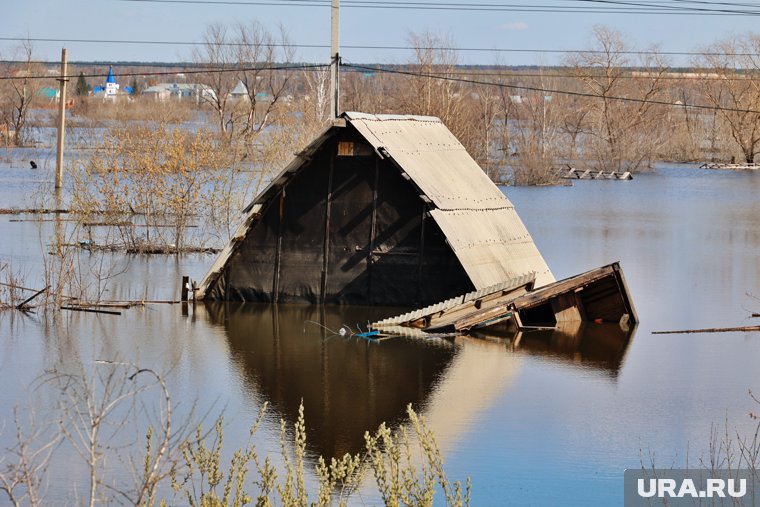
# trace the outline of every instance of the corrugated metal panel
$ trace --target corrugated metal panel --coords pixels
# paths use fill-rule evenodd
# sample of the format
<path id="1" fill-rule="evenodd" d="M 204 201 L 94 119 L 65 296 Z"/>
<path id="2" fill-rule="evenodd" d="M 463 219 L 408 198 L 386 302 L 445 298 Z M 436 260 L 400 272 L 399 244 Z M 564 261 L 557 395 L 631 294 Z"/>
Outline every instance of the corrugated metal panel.
<path id="1" fill-rule="evenodd" d="M 345 114 L 350 123 L 381 153 L 386 152 L 431 201 L 434 207 L 431 214 L 443 231 L 454 251 L 476 288 L 480 289 L 531 272 L 536 273 L 536 285 L 541 286 L 554 281 L 553 276 L 511 203 L 465 150 L 461 144 L 439 119 L 430 117 L 375 115 L 349 112 Z"/>
<path id="2" fill-rule="evenodd" d="M 456 138 L 438 118 L 419 116 L 372 115 L 349 112 L 344 115 L 354 127 L 380 152 L 385 151 L 439 209 L 495 209 L 513 206 L 491 181 Z"/>
<path id="3" fill-rule="evenodd" d="M 536 287 L 543 286 L 555 280 L 551 272 L 521 220 L 513 208 L 494 210 L 465 210 L 449 211 L 437 209 L 431 210 L 431 214 L 443 232 L 454 252 L 477 289 L 485 288 L 500 280 L 510 280 L 526 273 L 536 273 Z"/>
<path id="4" fill-rule="evenodd" d="M 478 290 L 467 293 L 424 308 L 405 313 L 401 315 L 384 319 L 370 324 L 371 328 L 383 327 L 384 329 L 389 326 L 400 326 L 404 324 L 438 312 L 447 310 L 471 301 L 496 292 L 509 291 L 530 283 L 535 283 L 535 277 L 534 273 L 528 273 L 521 276 Z"/>

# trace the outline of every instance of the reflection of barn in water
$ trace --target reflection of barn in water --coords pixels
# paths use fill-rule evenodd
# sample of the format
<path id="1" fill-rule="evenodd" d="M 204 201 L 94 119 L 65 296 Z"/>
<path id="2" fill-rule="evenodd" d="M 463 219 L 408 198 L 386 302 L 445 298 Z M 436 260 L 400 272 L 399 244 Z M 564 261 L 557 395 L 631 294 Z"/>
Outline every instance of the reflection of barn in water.
<path id="1" fill-rule="evenodd" d="M 560 324 L 552 330 L 518 331 L 509 337 L 509 343 L 516 352 L 537 356 L 549 360 L 555 360 L 571 364 L 578 367 L 595 370 L 606 374 L 612 378 L 616 378 L 621 368 L 628 347 L 635 333 L 635 326 L 626 329 L 614 324 L 587 324 L 578 322 Z M 504 339 L 504 335 L 495 338 L 500 341 Z M 491 338 L 487 335 L 476 334 L 484 338 Z"/>
<path id="2" fill-rule="evenodd" d="M 229 303 L 208 305 L 210 320 L 224 328 L 233 353 L 251 387 L 271 403 L 272 408 L 289 421 L 296 420 L 299 403 L 303 399 L 306 415 L 308 446 L 311 451 L 326 456 L 342 456 L 345 452 L 356 453 L 363 447 L 363 435 L 366 430 L 374 430 L 382 421 L 394 425 L 404 417 L 407 404 L 411 403 L 416 407 L 424 406 L 435 383 L 443 374 L 455 355 L 455 347 L 449 343 L 440 343 L 436 346 L 416 340 L 396 339 L 379 344 L 360 339 L 335 336 L 309 321 L 318 322 L 332 329 L 339 329 L 344 322 L 367 321 L 370 309 L 361 309 L 352 313 L 345 309 L 301 305 L 237 305 Z"/>
<path id="3" fill-rule="evenodd" d="M 315 303 L 372 304 L 395 306 L 425 305 L 534 272 L 536 287 L 555 281 L 510 201 L 498 189 L 440 120 L 429 117 L 374 115 L 347 113 L 313 142 L 248 206 L 246 219 L 204 278 L 195 294 L 198 299 Z"/>
<path id="4" fill-rule="evenodd" d="M 348 322 L 365 322 L 382 314 L 377 309 L 294 305 L 209 304 L 205 305 L 211 321 L 224 329 L 236 364 L 256 397 L 262 396 L 278 414 L 291 423 L 296 420 L 299 403 L 303 399 L 306 410 L 308 447 L 310 452 L 326 456 L 340 456 L 347 452 L 355 453 L 363 449 L 363 432 L 374 430 L 382 422 L 394 425 L 404 420 L 407 403 L 421 410 L 443 449 L 456 442 L 460 434 L 477 415 L 511 386 L 526 355 L 588 368 L 616 378 L 633 333 L 616 325 L 560 326 L 556 330 L 501 336 L 496 340 L 459 337 L 452 343 L 408 338 L 396 338 L 378 343 L 332 335 L 320 325 L 335 329 Z"/>

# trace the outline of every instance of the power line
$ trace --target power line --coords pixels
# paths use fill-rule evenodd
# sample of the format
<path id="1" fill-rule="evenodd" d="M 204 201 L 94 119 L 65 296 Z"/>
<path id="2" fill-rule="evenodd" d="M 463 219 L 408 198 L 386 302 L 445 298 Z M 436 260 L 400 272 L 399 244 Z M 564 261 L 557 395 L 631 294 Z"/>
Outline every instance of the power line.
<path id="1" fill-rule="evenodd" d="M 616 7 L 568 7 L 553 5 L 515 4 L 463 4 L 432 2 L 404 2 L 356 0 L 344 0 L 341 6 L 346 8 L 367 9 L 424 10 L 478 12 L 523 12 L 556 13 L 605 14 L 688 15 L 713 16 L 760 15 L 760 11 L 756 10 L 688 7 L 681 6 L 607 0 L 570 0 L 577 3 L 587 3 L 612 5 Z M 310 7 L 323 7 L 330 5 L 321 0 L 215 0 L 118 0 L 125 2 L 214 5 Z"/>
<path id="2" fill-rule="evenodd" d="M 457 47 L 438 47 L 391 45 L 342 45 L 341 49 L 372 50 L 427 50 L 473 52 L 514 53 L 576 54 L 654 55 L 673 56 L 760 56 L 760 53 L 741 52 L 737 53 L 718 52 L 676 51 L 652 51 L 638 50 L 614 51 L 573 49 L 513 48 Z M 154 40 L 86 39 L 55 38 L 0 37 L 0 41 L 28 42 L 44 42 L 98 44 L 170 45 L 180 45 L 197 46 L 206 44 L 206 42 Z M 325 49 L 331 47 L 326 44 L 303 44 L 293 43 L 289 44 L 275 43 L 270 46 L 288 48 Z M 249 46 L 249 43 L 227 42 L 213 43 L 219 46 Z"/>
<path id="3" fill-rule="evenodd" d="M 108 65 L 114 67 L 120 66 L 127 67 L 140 67 L 144 66 L 165 67 L 173 69 L 159 72 L 141 72 L 137 71 L 113 74 L 117 77 L 139 76 L 143 77 L 168 75 L 205 73 L 214 72 L 228 72 L 260 70 L 302 70 L 311 71 L 324 70 L 328 68 L 329 64 L 297 65 L 286 65 L 275 67 L 212 67 L 201 64 L 151 64 L 116 63 Z M 585 73 L 552 73 L 551 70 L 543 73 L 523 72 L 519 70 L 507 70 L 477 71 L 460 69 L 446 71 L 446 76 L 475 76 L 505 79 L 541 78 L 548 79 L 585 79 L 605 77 L 601 74 Z M 709 71 L 704 69 L 700 72 L 693 72 L 679 76 L 677 72 L 672 75 L 658 76 L 660 80 L 684 81 L 697 79 L 701 81 L 717 80 L 722 81 L 735 81 L 755 78 L 754 76 L 738 74 L 734 77 L 723 75 L 712 75 Z M 5 80 L 20 79 L 61 79 L 57 75 L 43 75 L 0 78 Z M 60 62 L 44 61 L 4 61 L 0 60 L 0 64 L 43 64 L 54 65 Z M 651 76 L 644 75 L 622 74 L 614 77 L 615 79 L 630 80 L 651 79 Z M 108 74 L 81 74 L 86 78 L 108 77 Z M 92 66 L 95 64 L 78 62 L 70 62 L 70 66 Z M 400 70 L 409 69 L 414 64 L 394 66 Z M 348 68 L 346 72 L 357 73 L 365 73 L 365 70 L 354 69 Z M 68 79 L 74 77 L 80 77 L 78 75 L 63 76 Z"/>
<path id="4" fill-rule="evenodd" d="M 217 67 L 197 68 L 193 70 L 185 70 L 180 73 L 187 74 L 202 74 L 215 73 L 238 72 L 269 71 L 310 70 L 327 67 L 327 65 L 315 64 L 300 64 L 297 65 L 263 66 L 247 67 L 233 67 L 227 68 Z M 123 77 L 142 76 L 140 77 L 171 75 L 175 75 L 179 72 L 174 71 L 146 72 L 136 72 L 114 73 L 114 77 Z M 62 77 L 58 75 L 34 75 L 30 76 L 0 76 L 0 80 L 45 79 L 53 79 L 58 80 Z M 98 73 L 96 74 L 75 74 L 63 76 L 63 79 L 74 79 L 82 76 L 86 78 L 92 78 L 109 77 L 108 73 L 103 74 Z"/>
<path id="5" fill-rule="evenodd" d="M 616 101 L 660 105 L 672 107 L 744 113 L 760 114 L 760 110 L 742 109 L 718 106 L 709 106 L 705 105 L 668 102 L 659 100 L 648 100 L 617 96 L 602 96 L 590 93 L 520 85 L 511 85 L 503 83 L 497 83 L 486 81 L 479 81 L 432 74 L 419 73 L 378 67 L 374 67 L 344 63 L 343 66 L 356 69 L 417 77 L 421 77 L 446 81 L 510 89 L 534 91 L 538 92 L 598 99 L 602 98 Z"/>

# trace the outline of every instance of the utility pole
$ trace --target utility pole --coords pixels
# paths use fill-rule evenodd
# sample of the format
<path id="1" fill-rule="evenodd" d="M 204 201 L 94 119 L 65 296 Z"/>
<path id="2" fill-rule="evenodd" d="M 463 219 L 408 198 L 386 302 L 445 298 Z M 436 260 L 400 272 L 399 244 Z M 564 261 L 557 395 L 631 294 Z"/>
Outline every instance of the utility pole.
<path id="1" fill-rule="evenodd" d="M 63 172 L 63 157 L 65 130 L 65 107 L 66 101 L 67 65 L 67 49 L 63 47 L 61 59 L 61 74 L 59 79 L 60 83 L 59 106 L 57 141 L 56 167 L 55 188 L 58 189 L 62 188 Z"/>
<path id="2" fill-rule="evenodd" d="M 332 0 L 331 5 L 331 67 L 330 72 L 331 84 L 330 91 L 331 95 L 330 105 L 331 115 L 332 119 L 337 119 L 340 113 L 339 99 L 340 95 L 339 82 L 339 75 L 340 57 L 339 53 L 340 43 L 339 38 L 340 16 L 340 0 Z"/>

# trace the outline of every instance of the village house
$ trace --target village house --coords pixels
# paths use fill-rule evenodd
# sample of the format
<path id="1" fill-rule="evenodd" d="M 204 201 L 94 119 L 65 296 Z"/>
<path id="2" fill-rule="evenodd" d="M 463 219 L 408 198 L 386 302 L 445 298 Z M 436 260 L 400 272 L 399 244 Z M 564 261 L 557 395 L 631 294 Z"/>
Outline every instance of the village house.
<path id="1" fill-rule="evenodd" d="M 149 87 L 142 91 L 141 95 L 154 98 L 157 101 L 164 101 L 171 98 L 179 101 L 186 100 L 190 100 L 198 103 L 202 100 L 213 100 L 215 97 L 215 93 L 211 87 L 205 84 L 191 83 L 159 83 L 159 84 Z"/>

